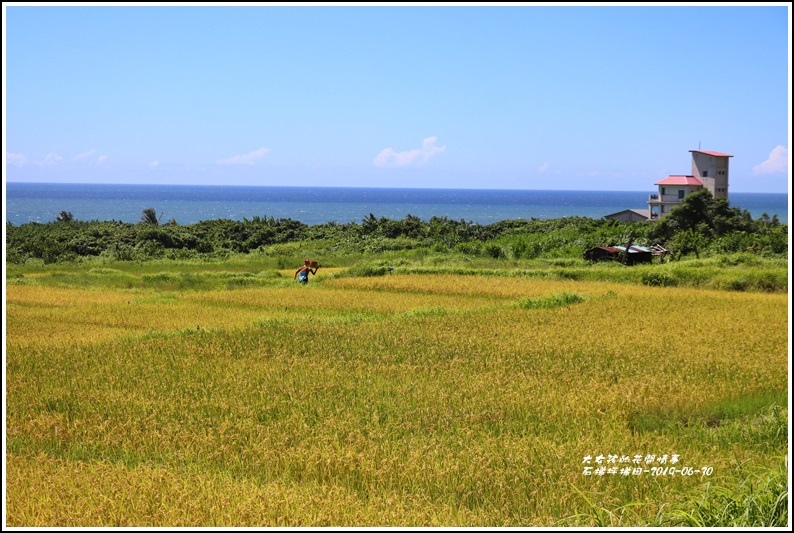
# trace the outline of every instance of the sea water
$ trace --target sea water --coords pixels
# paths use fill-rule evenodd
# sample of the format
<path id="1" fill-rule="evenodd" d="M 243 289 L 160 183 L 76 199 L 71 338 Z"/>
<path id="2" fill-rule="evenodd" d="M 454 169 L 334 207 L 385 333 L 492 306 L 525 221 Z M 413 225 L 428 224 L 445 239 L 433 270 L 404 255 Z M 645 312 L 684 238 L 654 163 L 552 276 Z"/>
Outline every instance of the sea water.
<path id="1" fill-rule="evenodd" d="M 504 220 L 523 219 L 547 219 L 577 216 L 597 219 L 627 209 L 647 209 L 648 196 L 654 191 L 570 191 L 536 190 L 434 189 L 324 187 L 142 185 L 122 184 L 26 183 L 10 182 L 6 184 L 5 210 L 7 222 L 19 225 L 30 222 L 50 223 L 63 211 L 68 211 L 78 220 L 114 220 L 133 223 L 140 221 L 143 209 L 153 208 L 163 223 L 172 220 L 183 226 L 206 220 L 227 219 L 238 220 L 269 217 L 295 220 L 311 225 L 333 222 L 337 223 L 360 222 L 371 215 L 377 218 L 402 219 L 411 215 L 426 221 L 433 217 L 461 220 L 485 225 Z M 764 214 L 778 217 L 781 223 L 788 223 L 788 195 L 777 193 L 730 193 L 730 206 L 746 209 L 755 220 Z"/>

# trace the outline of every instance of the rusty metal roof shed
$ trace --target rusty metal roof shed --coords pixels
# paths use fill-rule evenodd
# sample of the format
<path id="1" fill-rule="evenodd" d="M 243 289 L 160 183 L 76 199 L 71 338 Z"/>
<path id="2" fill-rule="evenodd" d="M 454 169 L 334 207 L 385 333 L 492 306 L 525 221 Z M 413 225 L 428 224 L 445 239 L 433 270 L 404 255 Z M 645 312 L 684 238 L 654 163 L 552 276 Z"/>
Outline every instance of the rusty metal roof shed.
<path id="1" fill-rule="evenodd" d="M 645 247 L 636 245 L 632 245 L 630 249 L 629 248 L 629 253 L 652 253 L 652 249 Z M 622 252 L 626 250 L 626 246 L 614 246 L 613 248 Z"/>

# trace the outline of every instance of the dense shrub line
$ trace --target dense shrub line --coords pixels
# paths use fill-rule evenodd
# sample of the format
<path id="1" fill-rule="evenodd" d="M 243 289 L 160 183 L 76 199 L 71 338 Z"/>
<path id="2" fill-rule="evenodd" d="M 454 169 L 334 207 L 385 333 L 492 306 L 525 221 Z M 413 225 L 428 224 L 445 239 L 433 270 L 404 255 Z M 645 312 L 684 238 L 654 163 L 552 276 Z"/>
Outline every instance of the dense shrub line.
<path id="1" fill-rule="evenodd" d="M 328 223 L 309 226 L 296 220 L 261 217 L 239 221 L 225 219 L 211 220 L 183 226 L 173 221 L 160 225 L 154 213 L 135 224 L 116 221 L 78 221 L 71 217 L 58 217 L 51 223 L 6 224 L 6 262 L 20 264 L 32 258 L 49 263 L 71 261 L 84 257 L 103 257 L 113 261 L 130 260 L 142 261 L 161 258 L 224 257 L 230 254 L 258 252 L 272 255 L 282 244 L 303 243 L 335 253 L 376 253 L 401 250 L 424 249 L 440 252 L 452 251 L 468 255 L 500 259 L 581 258 L 584 251 L 595 246 L 625 245 L 629 241 L 640 245 L 663 244 L 680 255 L 752 253 L 767 256 L 786 256 L 788 249 L 788 226 L 766 216 L 753 220 L 747 211 L 731 208 L 724 199 L 715 199 L 706 190 L 689 195 L 682 206 L 658 222 L 629 223 L 584 217 L 567 217 L 547 220 L 529 219 L 507 220 L 488 225 L 437 217 L 424 221 L 412 215 L 396 220 L 368 215 L 359 223 Z"/>

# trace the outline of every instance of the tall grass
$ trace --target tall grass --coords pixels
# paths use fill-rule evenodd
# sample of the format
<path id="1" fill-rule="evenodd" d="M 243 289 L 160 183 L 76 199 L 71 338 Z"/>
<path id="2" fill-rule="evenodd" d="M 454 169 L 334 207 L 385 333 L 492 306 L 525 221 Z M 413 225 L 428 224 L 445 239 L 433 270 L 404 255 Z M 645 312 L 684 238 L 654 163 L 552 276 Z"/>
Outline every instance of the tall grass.
<path id="1" fill-rule="evenodd" d="M 668 512 L 657 521 L 659 525 L 694 527 L 740 527 L 751 528 L 770 527 L 783 528 L 790 527 L 789 516 L 789 481 L 790 477 L 787 462 L 782 462 L 778 466 L 759 470 L 748 475 L 741 482 L 738 487 L 734 487 L 706 484 L 701 497 L 694 500 L 688 505 L 679 504 L 678 508 Z"/>
<path id="2" fill-rule="evenodd" d="M 594 263 L 571 257 L 557 258 L 515 259 L 480 257 L 447 251 L 433 252 L 425 249 L 388 252 L 373 254 L 360 253 L 340 255 L 333 252 L 314 250 L 301 243 L 289 243 L 270 247 L 260 253 L 230 255 L 226 259 L 212 258 L 173 260 L 129 261 L 108 261 L 101 258 L 84 258 L 79 269 L 72 263 L 46 265 L 40 261 L 26 266 L 7 264 L 7 282 L 11 284 L 30 284 L 44 273 L 48 283 L 103 288 L 127 288 L 146 287 L 147 283 L 169 280 L 170 286 L 161 284 L 161 288 L 174 290 L 189 289 L 205 290 L 220 288 L 214 275 L 241 276 L 236 282 L 263 282 L 259 277 L 277 274 L 289 278 L 306 256 L 323 257 L 324 273 L 331 267 L 340 276 L 381 276 L 390 274 L 389 266 L 395 267 L 394 273 L 438 274 L 458 277 L 465 276 L 526 277 L 583 281 L 605 281 L 652 286 L 675 286 L 746 292 L 788 292 L 788 267 L 786 259 L 768 258 L 745 253 L 722 255 L 698 259 L 687 257 L 680 260 L 628 267 L 616 262 Z M 184 283 L 192 279 L 193 286 Z"/>

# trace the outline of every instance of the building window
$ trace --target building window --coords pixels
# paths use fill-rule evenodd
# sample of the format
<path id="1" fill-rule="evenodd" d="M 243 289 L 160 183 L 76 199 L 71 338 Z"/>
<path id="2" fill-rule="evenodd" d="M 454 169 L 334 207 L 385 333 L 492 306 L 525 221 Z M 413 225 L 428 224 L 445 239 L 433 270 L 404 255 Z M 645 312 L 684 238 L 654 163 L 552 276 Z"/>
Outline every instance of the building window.
<path id="1" fill-rule="evenodd" d="M 683 199 L 685 195 L 685 190 L 678 190 L 678 199 Z"/>
<path id="2" fill-rule="evenodd" d="M 666 193 L 665 187 L 662 187 L 661 190 L 661 195 L 665 195 Z"/>
<path id="3" fill-rule="evenodd" d="M 704 171 L 702 175 L 702 177 L 708 177 L 708 171 Z"/>

